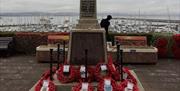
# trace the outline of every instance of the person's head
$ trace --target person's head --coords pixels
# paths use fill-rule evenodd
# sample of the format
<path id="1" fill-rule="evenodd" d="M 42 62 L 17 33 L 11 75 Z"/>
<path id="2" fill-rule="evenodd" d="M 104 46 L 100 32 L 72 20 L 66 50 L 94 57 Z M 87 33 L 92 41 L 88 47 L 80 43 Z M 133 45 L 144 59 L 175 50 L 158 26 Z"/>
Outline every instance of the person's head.
<path id="1" fill-rule="evenodd" d="M 109 14 L 107 17 L 108 20 L 111 20 L 112 18 L 111 14 L 110 16 Z"/>

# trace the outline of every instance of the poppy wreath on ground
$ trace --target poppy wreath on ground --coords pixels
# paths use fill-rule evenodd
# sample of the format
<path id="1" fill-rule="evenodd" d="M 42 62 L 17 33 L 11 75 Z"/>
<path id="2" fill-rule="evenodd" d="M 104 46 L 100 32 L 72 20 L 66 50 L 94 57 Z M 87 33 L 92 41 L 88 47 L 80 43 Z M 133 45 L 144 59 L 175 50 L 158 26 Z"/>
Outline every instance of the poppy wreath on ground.
<path id="1" fill-rule="evenodd" d="M 130 89 L 130 91 L 134 91 L 139 91 L 137 84 L 133 84 L 132 82 L 128 80 L 124 80 L 123 83 L 122 81 L 118 87 L 118 91 L 129 91 L 128 89 Z"/>
<path id="2" fill-rule="evenodd" d="M 124 79 L 124 80 L 129 79 L 130 80 L 135 84 L 137 84 L 137 80 L 136 79 L 131 73 L 127 67 L 124 67 L 123 69 L 123 73 L 124 77 L 123 75 Z M 118 70 L 117 71 L 117 66 L 116 68 L 114 64 L 107 64 L 110 66 L 108 66 L 112 75 L 112 78 L 115 80 L 120 80 L 120 74 Z"/>
<path id="3" fill-rule="evenodd" d="M 38 81 L 37 85 L 35 86 L 35 91 L 41 91 L 41 89 L 43 89 L 44 87 L 48 87 L 48 91 L 55 91 L 55 86 L 54 83 L 52 81 L 50 81 L 50 70 L 47 70 L 46 72 L 43 73 L 43 75 L 41 76 L 41 79 Z M 53 74 L 56 72 L 56 68 L 54 67 L 52 69 Z M 47 81 L 46 84 L 44 84 L 44 81 Z M 47 83 L 49 84 L 47 85 Z M 46 85 L 46 86 L 45 85 Z M 43 88 L 42 88 L 43 87 Z"/>
<path id="4" fill-rule="evenodd" d="M 38 81 L 37 85 L 35 87 L 35 91 L 44 91 L 43 89 L 49 89 L 45 91 L 55 91 L 56 91 L 56 90 L 55 86 L 53 82 L 49 80 L 46 80 L 42 78 L 42 79 Z"/>
<path id="5" fill-rule="evenodd" d="M 93 86 L 89 83 L 83 83 L 82 82 L 78 83 L 74 88 L 73 86 L 72 91 L 94 91 L 94 90 Z"/>
<path id="6" fill-rule="evenodd" d="M 98 90 L 96 91 L 105 91 L 105 87 L 106 89 L 105 84 L 109 84 L 107 86 L 108 86 L 107 88 L 109 88 L 109 86 L 110 84 L 112 91 L 118 91 L 118 86 L 115 81 L 116 80 L 111 79 L 113 78 L 107 77 L 105 78 L 99 82 L 98 86 L 97 87 Z"/>
<path id="7" fill-rule="evenodd" d="M 76 78 L 76 71 L 74 67 L 70 65 L 60 65 L 60 67 L 58 71 L 57 72 L 57 76 L 58 80 L 62 83 L 66 83 L 73 82 Z M 65 72 L 65 69 L 69 71 Z"/>
<path id="8" fill-rule="evenodd" d="M 163 38 L 158 38 L 156 42 L 156 46 L 158 49 L 158 56 L 161 57 L 167 57 L 167 49 L 168 51 L 167 46 L 168 42 L 167 39 Z"/>
<path id="9" fill-rule="evenodd" d="M 46 70 L 48 71 L 45 71 L 41 77 L 44 79 L 49 79 L 50 75 L 50 70 Z M 54 66 L 52 69 L 53 75 L 56 71 L 56 68 Z"/>
<path id="10" fill-rule="evenodd" d="M 77 71 L 77 78 L 78 78 L 80 82 L 84 82 L 85 80 L 85 65 L 84 67 L 83 65 L 79 67 Z M 90 82 L 94 80 L 94 74 L 93 76 L 94 72 L 94 68 L 89 66 L 88 67 L 87 74 L 87 78 L 88 82 Z"/>
<path id="11" fill-rule="evenodd" d="M 109 70 L 111 74 L 113 79 L 116 80 L 120 80 L 120 74 L 118 70 L 117 69 L 117 68 L 113 62 L 112 57 L 113 56 L 109 56 L 108 62 L 108 66 L 107 64 Z"/>
<path id="12" fill-rule="evenodd" d="M 97 81 L 101 81 L 102 80 L 106 77 L 111 77 L 111 74 L 107 64 L 100 63 L 96 65 L 95 72 L 94 74 Z"/>
<path id="13" fill-rule="evenodd" d="M 118 63 L 114 63 L 111 54 L 108 59 L 108 68 L 110 71 L 113 79 L 116 80 L 120 80 L 120 75 L 122 74 L 120 74 L 117 66 L 120 65 Z M 123 76 L 125 77 L 122 77 L 126 80 L 127 79 L 131 80 L 135 85 L 137 83 L 136 78 L 132 75 L 130 71 L 127 67 L 123 67 Z"/>
<path id="14" fill-rule="evenodd" d="M 128 80 L 134 84 L 136 85 L 137 83 L 137 81 L 135 77 L 131 74 L 130 70 L 126 67 L 124 67 L 123 70 L 124 74 L 123 72 L 123 75 L 127 75 L 127 77 L 123 80 Z"/>

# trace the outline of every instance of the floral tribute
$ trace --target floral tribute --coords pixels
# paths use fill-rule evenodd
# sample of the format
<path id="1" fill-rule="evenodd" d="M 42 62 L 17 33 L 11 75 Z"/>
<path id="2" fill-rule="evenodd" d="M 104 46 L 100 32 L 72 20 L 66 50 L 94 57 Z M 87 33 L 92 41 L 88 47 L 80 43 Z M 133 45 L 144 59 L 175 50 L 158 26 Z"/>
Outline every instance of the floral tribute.
<path id="1" fill-rule="evenodd" d="M 114 79 L 113 81 L 113 79 L 109 77 L 105 77 L 104 79 L 99 82 L 98 87 L 97 86 L 98 91 L 118 91 L 118 86 L 115 81 Z"/>
<path id="2" fill-rule="evenodd" d="M 85 73 L 86 69 L 85 66 L 82 65 L 78 68 L 77 73 L 77 80 L 78 78 L 81 83 L 81 81 L 84 82 L 85 80 Z M 89 66 L 87 69 L 87 78 L 88 82 L 92 82 L 94 79 L 94 74 L 93 76 L 94 72 L 94 68 Z"/>
<path id="3" fill-rule="evenodd" d="M 118 70 L 119 66 L 118 68 L 116 63 L 115 65 L 112 59 L 112 56 L 109 56 L 108 62 L 107 66 L 108 64 L 108 68 L 110 72 L 111 76 L 114 80 L 120 80 L 120 71 Z"/>
<path id="4" fill-rule="evenodd" d="M 73 82 L 76 78 L 76 71 L 74 67 L 70 65 L 60 65 L 60 67 L 58 71 L 57 72 L 57 76 L 58 80 L 62 83 L 68 83 Z"/>
<path id="5" fill-rule="evenodd" d="M 89 83 L 85 83 L 81 82 L 80 83 L 76 85 L 76 86 L 72 88 L 72 91 L 94 91 L 94 90 L 93 86 Z"/>
<path id="6" fill-rule="evenodd" d="M 39 79 L 39 81 L 35 88 L 35 91 L 56 91 L 54 83 L 48 79 L 48 80 L 41 79 L 40 81 Z"/>
<path id="7" fill-rule="evenodd" d="M 123 68 L 123 72 L 124 78 L 122 79 L 127 80 L 131 81 L 133 84 L 137 85 L 137 81 L 135 77 L 131 74 L 130 70 L 126 67 Z"/>
<path id="8" fill-rule="evenodd" d="M 87 71 L 87 79 L 86 76 L 86 67 L 83 65 L 76 67 L 71 65 L 63 64 L 60 65 L 59 69 L 57 69 L 53 68 L 53 74 L 55 73 L 57 74 L 57 78 L 61 83 L 65 84 L 67 83 L 78 82 L 76 85 L 72 87 L 72 91 L 94 91 L 95 89 L 96 88 L 91 85 L 92 82 L 97 82 L 97 91 L 135 91 L 139 91 L 136 78 L 132 75 L 130 71 L 127 67 L 123 67 L 122 72 L 121 72 L 117 69 L 119 68 L 117 64 L 115 66 L 115 62 L 113 62 L 112 57 L 109 57 L 108 62 L 108 64 L 103 63 L 101 62 L 94 67 L 92 66 L 88 66 Z M 35 91 L 55 91 L 56 89 L 54 84 L 50 79 L 50 72 L 48 69 L 42 76 L 38 83 L 35 87 Z M 121 75 L 123 72 L 123 81 L 121 81 Z"/>
<path id="9" fill-rule="evenodd" d="M 50 79 L 50 70 L 46 71 L 42 76 L 41 79 L 40 79 L 35 87 L 35 91 L 56 91 L 56 88 L 54 84 Z M 53 70 L 53 75 L 55 73 L 56 69 L 55 68 L 51 69 Z"/>
<path id="10" fill-rule="evenodd" d="M 97 64 L 95 71 L 95 74 L 94 72 L 96 80 L 99 81 L 103 80 L 105 77 L 111 77 L 111 74 L 107 64 L 106 64 L 101 63 Z"/>
<path id="11" fill-rule="evenodd" d="M 118 88 L 118 91 L 139 91 L 139 90 L 136 84 L 135 84 L 130 80 L 123 80 L 125 81 L 121 82 Z"/>

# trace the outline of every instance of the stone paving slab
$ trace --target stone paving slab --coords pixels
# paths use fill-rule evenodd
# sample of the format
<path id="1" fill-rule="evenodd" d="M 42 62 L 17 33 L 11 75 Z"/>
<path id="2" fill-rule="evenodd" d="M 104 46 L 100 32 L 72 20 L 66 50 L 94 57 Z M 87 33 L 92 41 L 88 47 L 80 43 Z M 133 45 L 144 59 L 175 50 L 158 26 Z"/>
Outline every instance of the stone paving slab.
<path id="1" fill-rule="evenodd" d="M 40 78 L 40 77 L 44 71 L 48 69 L 49 65 L 50 64 L 37 63 L 35 57 L 35 55 L 17 55 L 12 57 L 4 58 L 0 57 L 0 91 L 28 91 Z M 127 66 L 134 70 L 139 78 L 145 89 L 145 91 L 180 91 L 180 60 L 166 59 L 160 59 L 156 65 L 132 65 L 132 64 Z"/>

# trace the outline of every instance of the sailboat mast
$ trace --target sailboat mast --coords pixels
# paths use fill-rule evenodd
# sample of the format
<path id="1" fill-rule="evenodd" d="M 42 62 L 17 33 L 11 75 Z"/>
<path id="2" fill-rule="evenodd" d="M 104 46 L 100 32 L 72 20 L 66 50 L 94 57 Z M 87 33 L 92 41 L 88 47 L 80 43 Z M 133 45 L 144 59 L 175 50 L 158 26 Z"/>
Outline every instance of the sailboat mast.
<path id="1" fill-rule="evenodd" d="M 0 1 L 0 15 L 2 11 L 1 12 L 1 8 L 2 4 L 1 6 L 2 2 L 1 0 Z M 1 19 L 1 14 L 0 16 L 0 21 Z"/>
<path id="2" fill-rule="evenodd" d="M 180 19 L 180 0 L 179 1 L 179 21 Z M 179 23 L 179 25 L 180 25 L 180 24 Z"/>
<path id="3" fill-rule="evenodd" d="M 167 7 L 168 19 L 168 29 L 170 33 L 170 28 L 171 24 L 170 19 L 171 21 L 170 13 L 168 5 Z"/>
<path id="4" fill-rule="evenodd" d="M 140 27 L 140 22 L 141 14 L 140 7 L 139 9 L 139 25 Z"/>

